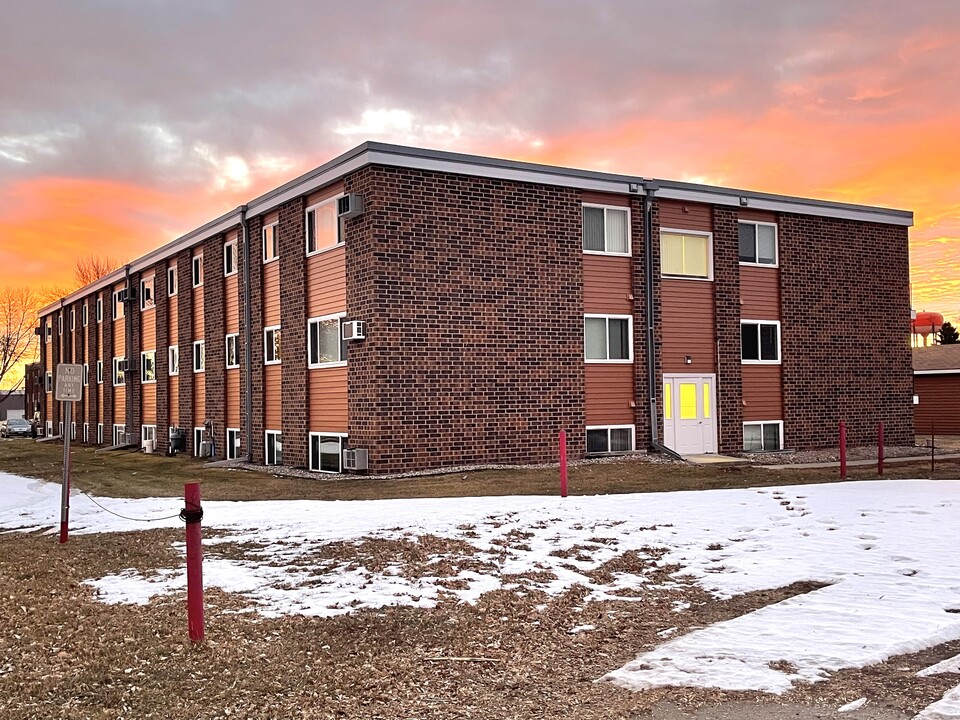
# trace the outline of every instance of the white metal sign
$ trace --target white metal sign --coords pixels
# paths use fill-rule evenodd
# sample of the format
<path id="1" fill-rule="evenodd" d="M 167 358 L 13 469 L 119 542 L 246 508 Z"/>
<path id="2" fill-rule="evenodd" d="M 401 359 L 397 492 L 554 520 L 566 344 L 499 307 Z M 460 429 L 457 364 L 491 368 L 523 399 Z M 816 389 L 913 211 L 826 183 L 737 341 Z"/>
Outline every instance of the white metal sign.
<path id="1" fill-rule="evenodd" d="M 68 364 L 62 363 L 57 365 L 56 370 L 55 400 L 60 401 L 77 401 L 81 400 L 82 394 L 82 365 L 78 364 Z"/>

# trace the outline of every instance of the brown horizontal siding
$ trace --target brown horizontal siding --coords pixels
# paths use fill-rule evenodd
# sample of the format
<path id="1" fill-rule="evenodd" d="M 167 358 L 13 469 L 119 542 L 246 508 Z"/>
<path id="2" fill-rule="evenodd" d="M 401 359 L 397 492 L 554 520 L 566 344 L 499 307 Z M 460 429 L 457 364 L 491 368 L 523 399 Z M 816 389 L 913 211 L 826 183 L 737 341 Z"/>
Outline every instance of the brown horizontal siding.
<path id="1" fill-rule="evenodd" d="M 780 280 L 780 272 L 778 268 L 767 268 L 741 265 L 740 272 L 741 317 L 747 319 L 760 319 L 776 320 L 780 318 L 779 284 Z"/>
<path id="2" fill-rule="evenodd" d="M 113 424 L 121 425 L 125 424 L 125 418 L 126 414 L 125 410 L 126 406 L 125 400 L 126 390 L 125 386 L 115 386 L 113 389 Z M 105 382 L 112 382 L 112 367 L 111 373 L 109 378 L 105 378 Z M 111 427 L 110 432 L 113 432 Z"/>
<path id="3" fill-rule="evenodd" d="M 593 255 L 584 254 L 583 259 L 583 293 L 585 313 L 623 314 L 632 314 L 633 309 L 632 288 L 632 258 L 628 257 Z"/>
<path id="4" fill-rule="evenodd" d="M 582 203 L 587 204 L 605 205 L 627 207 L 631 204 L 628 196 L 591 191 L 584 191 L 581 196 Z"/>
<path id="5" fill-rule="evenodd" d="M 280 297 L 279 261 L 275 260 L 263 266 L 263 327 L 269 327 L 281 324 Z"/>
<path id="6" fill-rule="evenodd" d="M 658 200 L 660 227 L 677 230 L 688 230 L 700 232 L 712 232 L 713 227 L 712 218 L 712 208 L 708 205 L 668 200 Z"/>
<path id="7" fill-rule="evenodd" d="M 224 303 L 225 319 L 225 334 L 231 334 L 238 333 L 240 326 L 240 312 L 238 288 L 238 282 L 239 273 L 226 278 L 224 283 L 225 293 Z"/>
<path id="8" fill-rule="evenodd" d="M 916 433 L 922 435 L 930 434 L 932 424 L 936 434 L 960 435 L 960 413 L 957 406 L 957 399 L 960 395 L 960 373 L 945 375 L 915 375 L 914 380 L 914 392 L 919 398 L 919 404 L 914 406 L 914 428 Z"/>
<path id="9" fill-rule="evenodd" d="M 264 426 L 266 430 L 282 430 L 282 423 L 281 383 L 282 371 L 282 365 L 276 364 L 265 366 L 264 371 Z"/>
<path id="10" fill-rule="evenodd" d="M 240 399 L 240 388 L 241 374 L 239 369 L 231 369 L 226 371 L 226 423 L 228 427 L 239 428 L 241 422 Z"/>
<path id="11" fill-rule="evenodd" d="M 156 326 L 156 311 L 152 310 L 141 314 L 141 350 L 151 350 L 156 349 L 156 341 L 157 337 Z"/>
<path id="12" fill-rule="evenodd" d="M 345 248 L 341 246 L 319 254 L 310 256 L 306 260 L 307 292 L 307 309 L 308 317 L 314 317 L 346 311 L 346 285 Z"/>
<path id="13" fill-rule="evenodd" d="M 775 213 L 767 211 L 758 210 L 747 208 L 741 208 L 738 212 L 738 219 L 758 222 L 777 223 L 777 217 Z"/>
<path id="14" fill-rule="evenodd" d="M 309 405 L 309 431 L 314 432 L 348 432 L 347 389 L 347 367 L 330 368 L 310 370 L 308 381 Z"/>
<path id="15" fill-rule="evenodd" d="M 191 427 L 199 427 L 203 425 L 206 416 L 205 395 L 205 373 L 197 373 L 194 377 L 193 415 Z"/>
<path id="16" fill-rule="evenodd" d="M 180 427 L 179 408 L 179 376 L 170 376 L 168 389 L 169 406 L 168 410 L 169 414 L 169 422 L 172 427 Z"/>
<path id="17" fill-rule="evenodd" d="M 344 193 L 344 183 L 340 181 L 315 192 L 307 196 L 306 204 L 308 207 L 340 194 Z M 271 222 L 275 222 L 277 213 L 273 213 Z"/>
<path id="18" fill-rule="evenodd" d="M 764 420 L 783 420 L 782 383 L 781 365 L 743 365 L 742 370 L 743 404 L 743 418 L 744 422 Z"/>
<path id="19" fill-rule="evenodd" d="M 662 341 L 661 350 L 663 373 L 700 373 L 711 374 L 716 372 L 716 360 L 713 282 L 693 281 L 664 279 L 661 284 Z M 692 359 L 692 364 L 686 364 L 683 359 L 689 355 Z"/>
<path id="20" fill-rule="evenodd" d="M 199 340 L 204 339 L 205 326 L 204 323 L 204 288 L 201 286 L 193 289 L 193 305 L 192 316 L 193 340 Z M 192 363 L 192 354 L 190 362 Z"/>
<path id="21" fill-rule="evenodd" d="M 141 391 L 141 400 L 142 404 L 141 415 L 141 420 L 142 424 L 153 425 L 157 423 L 156 400 L 157 393 L 155 384 L 147 383 L 142 386 Z"/>
<path id="22" fill-rule="evenodd" d="M 634 423 L 635 409 L 630 405 L 634 398 L 634 365 L 622 364 L 585 364 L 585 417 L 586 425 L 630 425 Z"/>

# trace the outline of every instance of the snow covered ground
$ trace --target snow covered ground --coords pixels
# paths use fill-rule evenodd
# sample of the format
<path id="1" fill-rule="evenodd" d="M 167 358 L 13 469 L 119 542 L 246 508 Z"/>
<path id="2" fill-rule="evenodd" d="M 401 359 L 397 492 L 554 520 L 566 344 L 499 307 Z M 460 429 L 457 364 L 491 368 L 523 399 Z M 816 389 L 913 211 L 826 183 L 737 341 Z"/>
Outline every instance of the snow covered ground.
<path id="1" fill-rule="evenodd" d="M 204 567 L 206 585 L 245 595 L 263 615 L 302 614 L 323 616 L 399 604 L 429 608 L 445 593 L 472 603 L 484 592 L 503 587 L 534 587 L 556 595 L 578 583 L 590 589 L 590 600 L 627 599 L 654 581 L 646 575 L 615 573 L 598 583 L 591 571 L 630 550 L 656 565 L 679 566 L 676 577 L 695 582 L 719 598 L 806 581 L 826 584 L 823 588 L 681 636 L 664 633 L 664 643 L 603 678 L 628 687 L 695 686 L 783 693 L 796 681 L 815 682 L 842 668 L 861 667 L 960 638 L 960 481 L 915 481 L 867 482 L 775 488 L 584 497 L 504 497 L 340 502 L 336 501 L 204 502 L 204 526 L 220 533 L 211 543 L 250 543 L 243 559 L 208 558 Z M 410 540 L 429 535 L 457 541 L 460 550 L 430 560 L 455 567 L 455 575 L 406 577 L 398 563 L 373 571 L 340 554 L 322 552 L 333 542 L 360 544 L 366 539 Z M 0 528 L 54 529 L 58 520 L 59 486 L 0 473 Z M 153 595 L 183 590 L 183 569 L 173 568 L 146 577 L 132 570 L 90 581 L 105 602 L 148 602 Z M 81 494 L 72 498 L 71 532 L 141 531 L 146 525 L 108 515 Z M 97 498 L 106 508 L 131 517 L 160 517 L 176 514 L 183 502 L 174 498 L 130 500 Z M 960 717 L 959 686 L 916 717 L 925 720 Z M 930 672 L 958 672 L 959 657 L 933 667 Z M 169 518 L 147 527 L 178 527 L 181 522 Z"/>

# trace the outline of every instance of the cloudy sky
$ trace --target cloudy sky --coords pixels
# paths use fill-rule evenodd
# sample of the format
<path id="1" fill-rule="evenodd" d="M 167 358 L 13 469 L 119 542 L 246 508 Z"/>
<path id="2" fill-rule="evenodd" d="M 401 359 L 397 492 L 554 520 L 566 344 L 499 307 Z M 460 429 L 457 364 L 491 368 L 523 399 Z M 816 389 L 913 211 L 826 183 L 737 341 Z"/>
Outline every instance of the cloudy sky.
<path id="1" fill-rule="evenodd" d="M 367 139 L 908 209 L 917 214 L 911 240 L 914 305 L 956 318 L 960 311 L 960 4 L 954 0 L 676 0 L 665 4 L 636 0 L 504 0 L 373 2 L 175 0 L 35 0 L 4 3 L 0 68 L 0 286 L 70 282 L 75 258 L 96 254 L 129 260 Z"/>

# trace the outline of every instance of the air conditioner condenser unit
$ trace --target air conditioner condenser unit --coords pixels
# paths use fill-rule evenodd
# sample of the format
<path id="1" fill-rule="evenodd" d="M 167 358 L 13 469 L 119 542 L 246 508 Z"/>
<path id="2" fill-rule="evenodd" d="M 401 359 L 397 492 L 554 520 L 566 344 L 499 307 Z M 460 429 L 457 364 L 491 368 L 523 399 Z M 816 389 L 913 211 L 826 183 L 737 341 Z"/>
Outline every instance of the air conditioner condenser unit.
<path id="1" fill-rule="evenodd" d="M 364 448 L 352 448 L 343 450 L 343 469 L 356 471 L 368 469 L 368 450 Z"/>

